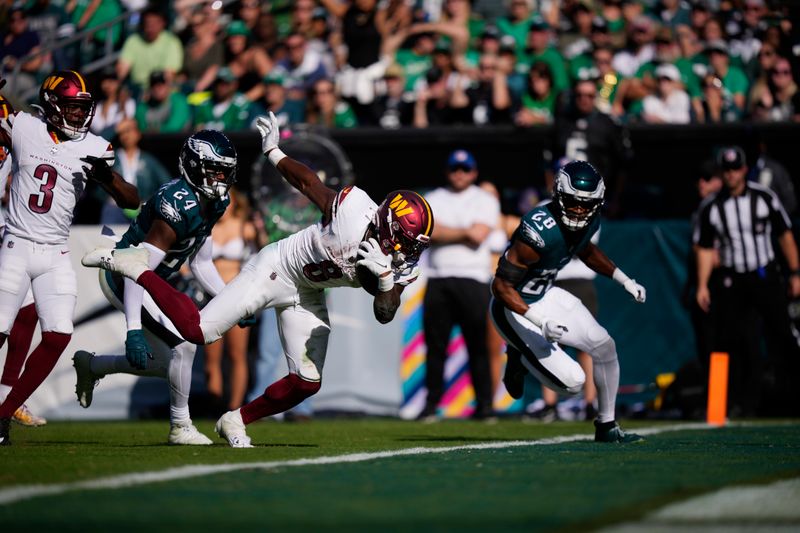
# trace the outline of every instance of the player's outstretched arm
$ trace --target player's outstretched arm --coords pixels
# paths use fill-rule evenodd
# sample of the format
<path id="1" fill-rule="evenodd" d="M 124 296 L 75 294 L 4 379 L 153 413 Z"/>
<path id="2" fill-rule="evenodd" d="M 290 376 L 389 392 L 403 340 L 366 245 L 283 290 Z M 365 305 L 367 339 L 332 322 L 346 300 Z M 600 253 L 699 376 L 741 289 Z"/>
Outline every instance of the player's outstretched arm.
<path id="1" fill-rule="evenodd" d="M 275 115 L 271 112 L 266 116 L 256 118 L 256 125 L 262 137 L 262 152 L 287 180 L 290 184 L 307 197 L 321 210 L 326 219 L 330 217 L 332 204 L 337 192 L 325 186 L 310 168 L 283 153 L 278 146 L 280 139 L 279 127 Z"/>
<path id="2" fill-rule="evenodd" d="M 116 172 L 111 169 L 108 163 L 104 158 L 88 155 L 81 159 L 89 165 L 82 167 L 88 179 L 95 181 L 112 197 L 120 208 L 127 209 L 135 209 L 139 207 L 140 199 L 136 187 L 128 183 Z"/>
<path id="3" fill-rule="evenodd" d="M 580 259 L 590 268 L 596 272 L 611 278 L 624 287 L 626 291 L 630 293 L 638 303 L 644 303 L 646 299 L 646 291 L 644 287 L 629 277 L 615 265 L 599 247 L 591 243 L 579 254 Z"/>

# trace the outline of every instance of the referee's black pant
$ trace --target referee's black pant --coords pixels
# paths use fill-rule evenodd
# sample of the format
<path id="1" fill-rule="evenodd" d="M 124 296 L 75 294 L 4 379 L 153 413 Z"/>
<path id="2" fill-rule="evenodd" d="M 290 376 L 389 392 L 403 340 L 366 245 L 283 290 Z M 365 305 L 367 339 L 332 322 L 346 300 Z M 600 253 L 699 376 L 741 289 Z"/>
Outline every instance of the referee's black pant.
<path id="1" fill-rule="evenodd" d="M 429 280 L 424 300 L 423 317 L 425 340 L 427 345 L 426 372 L 427 399 L 424 413 L 433 414 L 444 392 L 444 370 L 447 346 L 453 326 L 460 325 L 468 353 L 469 367 L 476 398 L 476 416 L 490 415 L 492 408 L 491 380 L 487 341 L 487 326 L 490 291 L 488 284 L 465 278 L 434 278 Z"/>
<path id="2" fill-rule="evenodd" d="M 711 306 L 714 333 L 713 350 L 730 353 L 729 382 L 729 404 L 734 414 L 748 416 L 764 413 L 771 414 L 782 406 L 758 404 L 761 399 L 767 397 L 777 401 L 784 396 L 796 376 L 792 375 L 800 355 L 797 341 L 793 335 L 788 314 L 786 288 L 776 264 L 772 263 L 763 269 L 746 273 L 736 273 L 732 269 L 720 268 L 713 273 L 710 284 Z M 765 341 L 769 358 L 762 357 L 762 345 Z M 765 381 L 770 385 L 768 391 L 761 388 Z"/>

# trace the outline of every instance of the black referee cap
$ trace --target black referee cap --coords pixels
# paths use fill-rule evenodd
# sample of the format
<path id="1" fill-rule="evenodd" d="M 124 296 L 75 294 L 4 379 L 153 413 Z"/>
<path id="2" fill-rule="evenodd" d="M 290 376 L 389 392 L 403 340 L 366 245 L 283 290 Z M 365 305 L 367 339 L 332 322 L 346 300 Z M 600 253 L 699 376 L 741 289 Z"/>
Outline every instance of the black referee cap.
<path id="1" fill-rule="evenodd" d="M 717 157 L 717 163 L 722 170 L 739 169 L 746 165 L 746 157 L 741 147 L 737 146 L 729 146 L 721 149 Z"/>

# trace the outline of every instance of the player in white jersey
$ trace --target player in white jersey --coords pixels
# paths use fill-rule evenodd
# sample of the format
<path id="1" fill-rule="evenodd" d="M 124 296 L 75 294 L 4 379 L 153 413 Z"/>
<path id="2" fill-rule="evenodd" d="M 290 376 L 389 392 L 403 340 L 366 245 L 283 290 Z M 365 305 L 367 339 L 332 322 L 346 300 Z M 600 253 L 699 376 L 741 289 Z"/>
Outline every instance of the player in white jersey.
<path id="1" fill-rule="evenodd" d="M 83 77 L 75 71 L 58 71 L 46 78 L 40 89 L 41 118 L 22 112 L 10 114 L 0 122 L 0 145 L 12 155 L 13 168 L 4 239 L 0 251 L 0 347 L 5 342 L 28 290 L 32 289 L 42 331 L 42 340 L 27 360 L 24 371 L 0 407 L 0 445 L 9 445 L 9 419 L 49 374 L 71 338 L 77 293 L 77 283 L 68 254 L 67 241 L 76 203 L 84 189 L 87 179 L 95 180 L 124 208 L 138 208 L 139 198 L 136 189 L 110 169 L 114 158 L 111 144 L 88 131 L 94 112 L 95 104 Z"/>
<path id="2" fill-rule="evenodd" d="M 330 327 L 323 289 L 330 287 L 362 287 L 375 296 L 373 306 L 376 319 L 382 323 L 391 322 L 399 305 L 402 289 L 417 278 L 419 254 L 428 246 L 433 228 L 433 215 L 426 200 L 413 191 L 394 191 L 378 207 L 365 192 L 353 186 L 337 192 L 323 185 L 312 170 L 284 154 L 278 147 L 279 135 L 276 117 L 271 112 L 268 117 L 258 117 L 257 124 L 262 136 L 262 151 L 289 182 L 312 201 L 324 213 L 319 223 L 264 248 L 243 267 L 241 273 L 199 312 L 190 299 L 175 290 L 148 269 L 148 259 L 152 245 L 145 240 L 143 247 L 120 250 L 98 249 L 86 255 L 82 263 L 120 272 L 144 287 L 186 340 L 199 344 L 213 342 L 241 319 L 267 307 L 276 307 L 282 344 L 289 368 L 289 374 L 268 387 L 263 395 L 239 409 L 224 414 L 216 424 L 217 433 L 235 447 L 251 447 L 244 426 L 263 417 L 283 412 L 319 391 Z"/>

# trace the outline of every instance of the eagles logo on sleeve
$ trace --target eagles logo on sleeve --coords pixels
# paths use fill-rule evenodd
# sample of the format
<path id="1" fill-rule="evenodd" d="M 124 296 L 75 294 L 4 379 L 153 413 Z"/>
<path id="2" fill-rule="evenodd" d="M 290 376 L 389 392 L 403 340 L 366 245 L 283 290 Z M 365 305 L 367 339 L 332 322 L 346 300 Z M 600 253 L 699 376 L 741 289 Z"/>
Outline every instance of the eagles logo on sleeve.
<path id="1" fill-rule="evenodd" d="M 182 218 L 181 214 L 177 208 L 172 204 L 165 199 L 162 199 L 159 206 L 159 210 L 162 215 L 168 220 L 172 222 L 177 223 L 181 222 Z"/>
<path id="2" fill-rule="evenodd" d="M 523 221 L 521 228 L 524 236 L 530 242 L 539 248 L 543 248 L 545 246 L 545 242 L 541 235 L 539 234 L 537 230 L 527 223 L 527 221 Z"/>

